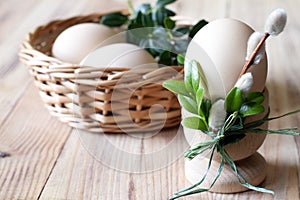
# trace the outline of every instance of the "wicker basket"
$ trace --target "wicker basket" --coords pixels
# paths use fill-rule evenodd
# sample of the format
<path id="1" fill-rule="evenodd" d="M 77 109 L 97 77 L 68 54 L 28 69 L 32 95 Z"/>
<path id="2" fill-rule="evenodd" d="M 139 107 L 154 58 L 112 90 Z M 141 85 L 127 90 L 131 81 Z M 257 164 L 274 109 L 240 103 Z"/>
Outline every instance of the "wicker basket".
<path id="1" fill-rule="evenodd" d="M 181 117 L 180 106 L 175 96 L 161 86 L 162 81 L 172 78 L 181 78 L 183 68 L 179 66 L 160 68 L 154 71 L 145 70 L 129 70 L 129 68 L 114 68 L 102 69 L 85 66 L 80 66 L 76 64 L 65 63 L 51 56 L 51 49 L 54 41 L 59 34 L 67 28 L 73 25 L 86 22 L 93 22 L 98 23 L 103 14 L 92 14 L 85 16 L 79 16 L 63 20 L 54 21 L 44 26 L 38 27 L 33 33 L 29 33 L 27 38 L 23 43 L 19 54 L 21 61 L 25 63 L 28 67 L 35 80 L 35 83 L 46 106 L 52 115 L 57 116 L 62 122 L 67 122 L 70 126 L 88 131 L 110 133 L 152 131 L 178 125 Z M 151 105 L 161 105 L 160 107 Z"/>

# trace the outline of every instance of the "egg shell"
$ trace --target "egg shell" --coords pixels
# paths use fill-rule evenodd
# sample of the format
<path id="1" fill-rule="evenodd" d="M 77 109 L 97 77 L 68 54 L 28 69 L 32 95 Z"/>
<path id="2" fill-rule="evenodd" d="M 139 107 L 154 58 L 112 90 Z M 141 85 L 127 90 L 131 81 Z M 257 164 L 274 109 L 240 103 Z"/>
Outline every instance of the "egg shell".
<path id="1" fill-rule="evenodd" d="M 132 44 L 126 43 L 117 43 L 101 47 L 90 53 L 79 63 L 83 66 L 88 66 L 102 68 L 110 67 L 129 68 L 133 68 L 142 66 L 144 67 L 157 69 L 158 65 L 156 61 L 152 56 L 152 55 L 145 50 L 138 46 Z"/>
<path id="2" fill-rule="evenodd" d="M 82 23 L 70 27 L 64 30 L 56 39 L 53 45 L 52 50 L 52 54 L 57 58 L 63 61 L 73 63 L 79 63 L 87 54 L 95 49 L 104 41 L 115 34 L 116 32 L 106 26 L 100 24 L 94 23 Z"/>
<path id="3" fill-rule="evenodd" d="M 224 98 L 235 84 L 237 80 L 245 62 L 248 37 L 254 32 L 253 29 L 246 24 L 238 20 L 226 18 L 227 19 L 219 19 L 211 22 L 202 28 L 194 37 L 191 41 L 187 49 L 185 64 L 186 67 L 190 60 L 194 60 L 198 61 L 202 68 L 207 81 L 210 98 L 213 100 L 219 98 Z M 267 57 L 265 53 L 260 63 L 251 67 L 249 72 L 252 72 L 254 82 L 251 91 L 258 91 L 260 92 L 264 90 L 267 74 Z"/>
<path id="4" fill-rule="evenodd" d="M 97 47 L 92 50 L 94 50 L 100 47 L 112 44 L 119 43 L 126 43 L 126 31 L 118 31 L 115 29 L 113 29 L 113 30 L 115 34 L 102 41 L 99 43 L 98 43 Z"/>

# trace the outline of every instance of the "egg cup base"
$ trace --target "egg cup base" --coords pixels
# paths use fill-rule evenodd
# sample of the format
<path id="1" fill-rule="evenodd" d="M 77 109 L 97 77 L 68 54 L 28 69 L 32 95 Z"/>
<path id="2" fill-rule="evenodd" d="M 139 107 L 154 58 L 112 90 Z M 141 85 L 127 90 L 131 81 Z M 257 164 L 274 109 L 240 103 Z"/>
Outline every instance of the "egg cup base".
<path id="1" fill-rule="evenodd" d="M 257 186 L 263 182 L 267 174 L 267 165 L 266 161 L 262 155 L 257 152 L 252 155 L 244 159 L 235 162 L 238 170 L 247 181 L 249 183 L 254 186 Z M 235 173 L 230 167 L 229 165 L 225 164 L 220 176 L 217 180 L 214 185 L 208 192 L 227 194 L 241 192 L 249 190 L 245 187 L 239 183 L 238 178 Z M 196 156 L 193 160 L 185 160 L 185 174 L 186 178 L 190 183 L 194 184 L 201 180 L 203 176 L 206 172 L 209 161 L 209 158 L 200 156 Z M 220 160 L 213 160 L 209 171 L 204 182 L 199 186 L 202 188 L 209 188 L 211 184 L 214 180 L 217 174 L 220 164 Z"/>

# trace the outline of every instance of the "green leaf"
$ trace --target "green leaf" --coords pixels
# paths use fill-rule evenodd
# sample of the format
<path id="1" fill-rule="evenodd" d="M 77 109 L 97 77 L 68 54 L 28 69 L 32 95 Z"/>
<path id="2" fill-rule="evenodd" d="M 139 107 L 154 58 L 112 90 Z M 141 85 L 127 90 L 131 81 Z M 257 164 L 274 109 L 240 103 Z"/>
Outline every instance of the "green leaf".
<path id="1" fill-rule="evenodd" d="M 159 8 L 158 9 L 163 7 L 176 1 L 177 0 L 159 0 L 157 1 L 155 6 L 157 7 L 155 8 Z"/>
<path id="2" fill-rule="evenodd" d="M 140 41 L 145 39 L 148 40 L 150 35 L 155 31 L 155 29 L 151 27 L 143 27 L 142 22 L 142 14 L 140 11 L 138 14 L 138 18 L 137 18 L 134 20 L 129 22 L 127 28 L 126 34 L 126 38 L 127 42 L 139 45 Z"/>
<path id="3" fill-rule="evenodd" d="M 249 92 L 246 97 L 246 100 L 249 102 L 254 102 L 258 104 L 260 104 L 264 101 L 265 97 L 264 97 L 263 93 L 259 92 Z"/>
<path id="4" fill-rule="evenodd" d="M 188 111 L 194 114 L 197 114 L 197 104 L 192 98 L 185 96 L 179 94 L 178 97 L 179 102 L 182 107 Z"/>
<path id="5" fill-rule="evenodd" d="M 170 41 L 168 37 L 168 32 L 165 28 L 161 27 L 153 27 L 152 29 L 151 27 L 152 33 L 151 32 L 150 36 L 155 42 L 155 48 L 160 48 L 162 50 L 171 50 L 173 46 Z"/>
<path id="6" fill-rule="evenodd" d="M 207 81 L 201 66 L 196 60 L 191 60 L 190 63 L 192 63 L 192 68 L 193 78 L 192 82 L 194 90 L 197 91 L 198 87 L 201 86 L 203 87 L 205 92 L 209 92 L 208 89 Z"/>
<path id="7" fill-rule="evenodd" d="M 152 7 L 151 4 L 147 3 L 141 5 L 136 9 L 134 9 L 130 0 L 127 1 L 131 15 L 127 17 L 127 25 L 126 38 L 128 43 L 131 43 L 139 46 L 151 53 L 155 59 L 157 59 L 159 64 L 170 66 L 175 66 L 183 64 L 183 59 L 177 59 L 177 54 L 184 54 L 187 48 L 189 41 L 186 34 L 189 33 L 189 27 L 187 26 L 180 28 L 176 28 L 176 22 L 169 17 L 174 16 L 177 14 L 171 10 L 166 8 L 165 6 L 172 3 L 177 0 L 157 0 L 156 5 Z M 177 31 L 178 34 L 172 34 Z"/>
<path id="8" fill-rule="evenodd" d="M 208 121 L 210 109 L 211 109 L 211 101 L 208 99 L 204 99 L 201 105 L 201 110 L 203 113 L 205 117 L 206 121 Z"/>
<path id="9" fill-rule="evenodd" d="M 198 31 L 206 25 L 209 23 L 205 20 L 201 20 L 197 22 L 192 28 L 189 34 L 189 37 L 192 38 L 193 38 Z"/>
<path id="10" fill-rule="evenodd" d="M 130 43 L 135 44 L 140 46 L 141 42 L 145 40 L 149 40 L 148 36 L 150 32 L 149 28 L 141 28 L 137 25 L 135 24 L 131 24 L 128 26 L 128 30 L 126 32 L 126 39 L 128 43 Z"/>
<path id="11" fill-rule="evenodd" d="M 100 19 L 100 23 L 105 25 L 107 26 L 114 27 L 118 27 L 124 24 L 128 21 L 128 16 L 124 15 L 119 12 L 115 13 L 113 13 L 102 16 L 101 21 Z"/>
<path id="12" fill-rule="evenodd" d="M 178 39 L 176 40 L 172 40 L 176 43 L 173 46 L 173 51 L 176 53 L 181 53 L 181 54 L 186 52 L 187 48 L 189 44 L 189 41 L 186 39 Z"/>
<path id="13" fill-rule="evenodd" d="M 226 135 L 222 141 L 222 145 L 224 145 L 224 146 L 229 144 L 233 144 L 238 142 L 243 139 L 246 135 L 247 134 L 237 134 L 233 135 Z"/>
<path id="14" fill-rule="evenodd" d="M 130 15 L 133 16 L 135 11 L 134 12 L 134 8 L 131 1 L 132 0 L 127 0 L 127 5 Z"/>
<path id="15" fill-rule="evenodd" d="M 160 26 L 164 26 L 164 20 L 167 16 L 168 18 L 168 15 L 165 10 L 166 9 L 160 9 L 158 10 L 152 14 L 152 17 L 155 22 L 156 20 L 156 24 Z"/>
<path id="16" fill-rule="evenodd" d="M 143 15 L 141 11 L 139 11 L 136 13 L 136 17 L 132 20 L 132 24 L 135 24 L 137 26 L 134 28 L 141 27 L 142 28 L 143 27 L 142 24 L 142 17 Z"/>
<path id="17" fill-rule="evenodd" d="M 200 78 L 199 67 L 200 67 L 197 61 L 193 60 L 191 61 L 192 65 L 192 82 L 194 90 L 195 91 L 197 91 L 199 87 L 200 82 Z"/>
<path id="18" fill-rule="evenodd" d="M 175 21 L 173 21 L 170 17 L 166 17 L 164 20 L 164 26 L 166 29 L 170 29 L 170 30 L 174 28 L 176 24 Z"/>
<path id="19" fill-rule="evenodd" d="M 195 91 L 193 89 L 193 85 L 192 81 L 193 75 L 193 64 L 192 66 L 191 61 L 189 64 L 184 67 L 185 68 L 184 71 L 185 71 L 184 74 L 184 79 L 185 85 L 188 91 L 195 93 Z"/>
<path id="20" fill-rule="evenodd" d="M 200 82 L 200 66 L 198 62 L 194 60 L 192 60 L 187 64 L 189 65 L 185 65 L 184 72 L 184 81 L 186 86 L 189 91 L 193 91 L 193 92 L 195 95 L 198 90 Z"/>
<path id="21" fill-rule="evenodd" d="M 259 104 L 252 102 L 248 102 L 250 103 L 246 103 L 241 106 L 240 111 L 239 111 L 242 116 L 242 117 L 246 117 L 256 115 L 264 112 L 265 109 L 264 108 L 261 104 Z"/>
<path id="22" fill-rule="evenodd" d="M 155 50 L 157 49 L 150 48 L 146 48 L 147 51 L 155 58 L 160 54 L 159 51 Z"/>
<path id="23" fill-rule="evenodd" d="M 204 95 L 204 89 L 202 88 L 198 88 L 198 89 L 196 93 L 196 98 L 197 104 L 201 106 Z"/>
<path id="24" fill-rule="evenodd" d="M 143 14 L 150 14 L 151 10 L 151 5 L 147 3 L 143 4 L 140 5 L 140 7 L 139 5 L 135 11 L 135 13 L 141 12 Z M 133 16 L 134 19 L 136 16 Z"/>
<path id="25" fill-rule="evenodd" d="M 177 61 L 179 65 L 184 65 L 185 58 L 182 54 L 178 54 L 177 57 Z"/>
<path id="26" fill-rule="evenodd" d="M 167 15 L 169 17 L 175 16 L 177 14 L 175 12 L 166 8 L 162 8 L 159 10 L 163 10 Z"/>
<path id="27" fill-rule="evenodd" d="M 189 27 L 180 27 L 182 28 L 177 28 L 171 33 L 176 37 L 181 37 L 186 34 L 189 33 L 190 29 Z"/>
<path id="28" fill-rule="evenodd" d="M 171 57 L 172 56 L 170 51 L 163 51 L 160 55 L 160 59 L 163 60 L 169 60 Z"/>
<path id="29" fill-rule="evenodd" d="M 182 122 L 183 126 L 187 127 L 187 128 L 199 130 L 203 131 L 207 131 L 207 127 L 205 121 L 202 121 L 204 120 L 198 117 L 186 117 L 188 118 L 184 118 Z"/>
<path id="30" fill-rule="evenodd" d="M 151 9 L 151 5 L 149 4 L 141 4 L 135 11 L 135 13 L 133 17 L 132 18 L 132 22 L 138 24 L 139 27 L 153 27 L 154 25 L 154 23 L 152 19 Z"/>
<path id="31" fill-rule="evenodd" d="M 141 18 L 143 27 L 153 27 L 154 25 L 154 21 L 153 23 L 152 18 L 150 14 L 145 14 L 141 15 Z"/>
<path id="32" fill-rule="evenodd" d="M 158 63 L 161 64 L 169 66 L 173 65 L 172 64 L 172 57 L 171 52 L 167 51 L 163 51 L 160 55 L 159 58 Z"/>
<path id="33" fill-rule="evenodd" d="M 203 117 L 205 118 L 205 116 L 201 109 L 201 107 L 204 95 L 204 90 L 203 88 L 199 88 L 196 93 L 196 100 L 198 108 L 197 107 L 198 111 L 198 114 Z"/>
<path id="34" fill-rule="evenodd" d="M 140 24 L 131 23 L 128 27 L 129 30 L 126 31 L 127 42 L 138 45 L 139 46 L 145 49 L 149 48 L 151 49 L 155 49 L 156 52 L 162 53 L 167 50 L 171 50 L 172 49 L 172 45 L 169 40 L 166 39 L 168 34 L 166 30 L 167 29 L 165 29 L 161 27 L 146 27 L 142 28 L 138 26 L 140 26 Z M 176 60 L 176 55 L 175 58 Z"/>
<path id="35" fill-rule="evenodd" d="M 242 91 L 239 88 L 235 87 L 227 94 L 227 95 L 225 99 L 225 104 L 226 112 L 228 113 L 232 113 L 236 111 L 239 111 L 242 105 L 244 100 L 243 99 Z"/>
<path id="36" fill-rule="evenodd" d="M 185 84 L 183 82 L 175 80 L 169 80 L 164 82 L 163 83 L 163 87 L 164 87 L 170 91 L 176 94 L 178 94 L 183 95 L 188 97 L 189 96 L 189 92 L 188 94 Z"/>

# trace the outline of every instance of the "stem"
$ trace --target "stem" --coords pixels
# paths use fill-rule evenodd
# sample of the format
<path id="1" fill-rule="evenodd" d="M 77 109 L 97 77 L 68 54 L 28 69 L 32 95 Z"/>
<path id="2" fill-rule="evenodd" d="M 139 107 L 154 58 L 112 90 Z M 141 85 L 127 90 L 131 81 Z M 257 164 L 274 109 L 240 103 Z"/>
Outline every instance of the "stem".
<path id="1" fill-rule="evenodd" d="M 127 0 L 127 5 L 131 16 L 132 15 L 134 14 L 134 8 L 132 4 L 131 0 Z"/>
<path id="2" fill-rule="evenodd" d="M 300 109 L 290 112 L 286 113 L 282 115 L 270 118 L 266 118 L 265 121 L 269 121 L 277 119 L 290 115 L 295 114 L 300 112 Z"/>
<path id="3" fill-rule="evenodd" d="M 238 113 L 237 111 L 235 112 L 229 116 L 227 120 L 225 121 L 225 125 L 224 132 L 228 130 L 234 123 L 237 117 Z"/>
<path id="4" fill-rule="evenodd" d="M 244 74 L 246 73 L 253 63 L 254 60 L 256 56 L 266 40 L 270 35 L 269 33 L 265 33 L 264 35 L 255 49 L 251 55 L 249 59 L 244 65 L 242 70 L 239 76 L 239 78 Z"/>

